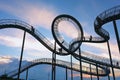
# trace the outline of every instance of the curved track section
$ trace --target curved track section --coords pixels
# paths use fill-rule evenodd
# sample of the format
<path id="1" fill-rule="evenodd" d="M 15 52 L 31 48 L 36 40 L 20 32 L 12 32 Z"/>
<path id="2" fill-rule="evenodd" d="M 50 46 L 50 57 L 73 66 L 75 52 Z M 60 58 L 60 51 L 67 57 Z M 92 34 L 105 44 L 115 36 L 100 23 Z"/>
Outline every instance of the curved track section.
<path id="1" fill-rule="evenodd" d="M 105 11 L 96 17 L 95 21 L 94 22 L 94 26 L 96 33 L 101 37 L 91 37 L 93 36 L 89 37 L 84 37 L 82 36 L 84 38 L 73 40 L 72 44 L 84 42 L 97 43 L 107 42 L 110 38 L 109 34 L 106 30 L 102 28 L 103 25 L 111 21 L 117 20 L 120 19 L 120 6 L 115 6 L 117 7 L 114 7 Z M 69 53 L 69 48 L 67 48 L 67 50 L 63 47 L 64 45 L 62 45 L 61 40 L 61 38 L 60 40 L 61 36 L 58 30 L 55 29 L 58 29 L 58 24 L 62 21 L 66 20 L 69 21 L 69 19 L 73 19 L 74 23 L 75 21 L 77 25 L 78 22 L 72 18 L 71 17 L 71 16 L 63 14 L 64 15 L 57 16 L 53 22 L 52 26 L 52 30 L 53 36 L 58 43 L 58 44 L 60 43 L 61 45 L 60 46 Z M 88 58 L 87 58 L 84 56 L 79 57 L 81 56 L 78 55 L 78 52 L 74 52 L 76 53 L 71 53 L 76 59 L 80 60 L 81 57 L 82 57 L 82 59 L 88 60 L 94 62 L 90 57 Z M 96 58 L 97 61 L 95 62 L 100 64 L 107 63 L 108 63 L 109 66 L 109 61 L 104 60 L 103 63 L 99 62 L 101 60 L 100 57 L 98 59 Z M 114 66 L 117 66 L 115 64 L 118 62 L 120 61 L 112 61 L 115 63 Z M 78 24 L 79 27 L 82 27 L 80 26 L 82 25 Z M 82 29 L 80 29 L 80 30 L 82 34 Z M 69 44 L 65 45 L 68 46 L 67 45 L 69 46 Z M 56 35 L 59 34 L 59 36 Z"/>
<path id="2" fill-rule="evenodd" d="M 115 6 L 117 7 L 114 7 L 105 11 L 96 17 L 96 20 L 94 22 L 94 26 L 96 33 L 100 35 L 100 36 L 104 38 L 103 42 L 109 40 L 110 36 L 109 38 L 109 33 L 105 30 L 102 28 L 102 24 L 103 25 L 111 21 L 113 21 L 119 19 L 120 19 L 120 6 Z"/>
<path id="3" fill-rule="evenodd" d="M 105 12 L 102 13 L 98 16 L 97 17 L 94 23 L 95 30 L 97 34 L 101 36 L 102 37 L 91 37 L 93 38 L 87 37 L 88 38 L 84 37 L 83 36 L 83 40 L 82 37 L 79 39 L 73 40 L 72 45 L 73 43 L 73 48 L 74 48 L 75 44 L 74 46 L 74 42 L 76 44 L 78 42 L 97 42 L 95 43 L 106 42 L 108 39 L 109 41 L 110 36 L 109 38 L 109 33 L 101 27 L 103 26 L 101 25 L 105 25 L 104 24 L 114 20 L 120 19 L 120 6 L 116 6 L 118 7 L 115 7 L 105 11 Z M 39 32 L 34 28 L 30 25 L 24 22 L 16 20 L 10 20 L 6 19 L 8 20 L 0 20 L 0 29 L 9 28 L 16 28 L 21 29 L 25 31 L 26 31 L 32 35 L 41 43 L 47 48 L 51 51 L 57 53 L 55 54 L 64 55 L 68 55 L 69 53 L 70 52 L 64 49 L 61 51 L 63 52 L 61 52 L 59 47 L 56 48 L 56 50 L 54 50 L 54 45 L 46 38 Z M 79 60 L 80 58 L 87 61 L 92 63 L 96 63 L 100 65 L 104 65 L 109 67 L 113 66 L 112 67 L 120 69 L 120 66 L 116 65 L 116 63 L 119 61 L 115 61 L 115 64 L 112 65 L 110 63 L 106 58 L 96 56 L 96 55 L 89 54 L 85 55 L 87 54 L 82 54 L 82 56 L 79 56 L 77 53 L 77 51 L 76 54 L 74 54 L 72 53 L 73 56 Z M 79 48 L 77 47 L 79 46 L 75 47 L 75 49 L 73 49 L 73 53 L 75 51 L 76 51 L 77 48 Z M 83 30 L 81 29 L 80 29 L 81 31 Z M 102 59 L 103 61 L 100 60 Z M 70 19 L 72 19 L 71 17 Z M 96 58 L 93 58 L 94 57 Z"/>
<path id="4" fill-rule="evenodd" d="M 110 38 L 109 34 L 106 30 L 102 28 L 103 25 L 109 22 L 120 19 L 120 5 L 115 7 L 114 7 L 105 11 L 96 17 L 95 21 L 94 22 L 94 26 L 95 32 L 101 37 L 84 37 L 82 42 L 91 42 L 98 43 L 107 42 Z M 76 53 L 74 57 L 79 60 L 80 60 L 79 54 L 78 56 Z M 113 63 L 114 67 L 115 67 L 119 68 L 115 65 L 117 62 L 120 62 L 120 61 L 114 61 L 113 60 L 114 65 Z M 104 61 L 102 62 L 109 63 L 107 62 L 111 63 L 108 61 Z"/>
<path id="5" fill-rule="evenodd" d="M 78 49 L 82 42 L 83 37 L 83 32 L 81 24 L 73 17 L 69 15 L 63 14 L 65 15 L 60 15 L 55 18 L 52 23 L 52 32 L 53 36 L 58 44 L 65 50 L 69 53 L 73 53 L 74 52 Z M 78 33 L 76 38 L 71 41 L 69 45 L 63 38 L 58 29 L 60 22 L 65 22 L 63 21 L 69 22 L 73 24 L 76 29 Z M 80 41 L 82 41 L 78 43 L 75 42 Z M 71 26 L 70 24 L 69 27 Z M 66 23 L 68 24 L 70 23 Z"/>
<path id="6" fill-rule="evenodd" d="M 16 28 L 21 29 L 25 31 L 26 31 L 32 35 L 41 43 L 47 48 L 51 51 L 54 52 L 55 52 L 54 49 L 54 45 L 46 38 L 39 32 L 30 25 L 24 22 L 16 20 L 14 20 L 8 19 L 10 20 L 6 19 L 8 20 L 0 20 L 0 29 L 9 28 Z M 90 53 L 89 55 L 91 56 L 88 56 L 88 53 L 87 55 L 85 54 L 81 56 L 81 58 L 89 61 L 92 62 L 96 63 L 96 60 L 94 60 L 92 55 Z M 65 51 L 63 49 L 62 53 L 63 52 L 62 54 L 59 50 L 59 48 L 57 48 L 56 51 L 57 54 L 62 55 L 67 55 L 69 54 Z M 99 65 L 99 63 L 102 65 L 106 65 L 106 63 L 105 62 L 97 61 Z M 96 59 L 100 60 L 102 59 L 98 59 L 96 55 Z M 111 66 L 109 63 L 107 64 L 110 66 Z M 105 61 L 107 60 L 102 60 Z M 101 58 L 100 56 L 99 58 Z M 85 55 L 87 56 L 84 56 Z"/>
<path id="7" fill-rule="evenodd" d="M 29 62 L 22 66 L 21 69 L 20 73 L 21 73 L 26 70 L 34 66 L 42 64 L 48 64 L 52 65 L 52 59 L 50 58 L 40 58 L 42 59 L 37 59 Z M 78 64 L 74 63 L 72 65 L 74 67 L 71 68 L 71 63 L 66 61 L 58 60 L 57 58 L 55 65 L 61 67 L 74 70 L 75 71 L 80 72 L 80 69 L 78 68 L 80 68 Z M 84 67 L 82 71 L 83 73 L 87 74 L 91 74 L 96 76 L 97 75 L 96 68 L 91 68 L 91 72 L 90 73 L 90 68 L 85 66 L 82 67 Z M 100 67 L 98 70 L 99 74 L 98 72 L 99 76 L 105 76 L 109 74 L 110 73 L 109 69 L 105 68 L 106 67 L 102 67 L 98 66 Z M 10 77 L 13 77 L 17 75 L 18 75 L 18 69 L 15 70 L 8 73 L 6 74 Z"/>
<path id="8" fill-rule="evenodd" d="M 54 45 L 44 36 L 37 30 L 30 25 L 22 21 L 10 19 L 2 19 L 4 20 L 0 20 L 0 29 L 11 28 L 16 28 L 21 29 L 25 31 L 26 31 L 32 35 L 41 43 L 48 49 L 53 52 L 54 52 L 59 55 L 68 55 L 69 53 L 63 49 L 62 52 L 58 49 L 61 49 L 57 47 L 55 52 L 54 47 Z M 97 63 L 96 62 L 99 64 L 104 65 L 108 64 L 111 68 L 111 66 L 109 60 L 108 60 L 105 58 L 101 57 L 91 54 L 84 52 L 82 52 L 84 53 L 80 55 L 82 55 L 81 58 L 89 61 Z M 79 55 L 75 54 L 74 53 L 75 56 L 80 57 Z M 114 62 L 117 63 L 117 61 Z M 113 66 L 116 67 L 116 66 L 117 65 Z M 118 69 L 120 67 L 119 65 Z"/>
<path id="9" fill-rule="evenodd" d="M 68 53 L 64 50 L 62 50 L 62 52 L 58 49 L 61 49 L 57 47 L 55 52 L 54 47 L 54 45 L 45 37 L 38 31 L 34 28 L 32 28 L 34 27 L 22 21 L 10 19 L 3 19 L 5 20 L 0 20 L 0 29 L 11 28 L 16 28 L 21 29 L 25 31 L 26 31 L 32 35 L 41 43 L 48 49 L 53 52 L 57 53 L 59 55 L 66 55 L 70 54 Z M 94 60 L 92 55 L 90 53 L 89 55 L 91 56 L 88 56 L 88 54 L 84 57 L 85 54 L 84 53 L 81 57 L 84 59 L 88 60 L 89 61 L 96 62 L 96 60 Z M 100 60 L 102 59 L 98 59 L 98 61 L 100 64 L 101 62 L 103 66 L 103 64 L 106 65 L 106 63 L 99 61 Z M 107 60 L 102 60 L 104 61 L 105 61 Z M 108 64 L 110 65 L 109 62 Z M 90 58 L 87 58 L 88 57 Z"/>
<path id="10" fill-rule="evenodd" d="M 56 49 L 56 51 L 54 51 L 54 47 L 53 43 L 52 43 L 44 36 L 37 30 L 32 26 L 22 21 L 13 19 L 4 19 L 0 20 L 0 29 L 9 28 L 15 28 L 22 29 L 22 30 L 27 32 L 31 34 L 33 36 L 41 43 L 48 49 L 53 52 L 56 52 L 56 54 L 63 55 L 68 55 L 68 53 L 67 52 L 63 50 L 63 53 L 59 53 L 59 48 Z"/>

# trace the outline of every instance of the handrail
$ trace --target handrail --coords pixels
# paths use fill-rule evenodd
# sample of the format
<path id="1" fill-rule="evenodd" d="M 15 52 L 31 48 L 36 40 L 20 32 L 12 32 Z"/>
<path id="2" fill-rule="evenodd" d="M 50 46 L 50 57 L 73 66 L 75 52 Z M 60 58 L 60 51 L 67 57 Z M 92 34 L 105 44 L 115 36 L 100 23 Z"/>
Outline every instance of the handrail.
<path id="1" fill-rule="evenodd" d="M 109 38 L 109 33 L 104 29 L 102 28 L 102 24 L 103 25 L 111 21 L 115 20 L 120 19 L 120 6 L 119 6 L 112 8 L 108 10 L 107 10 L 96 17 L 95 22 L 94 20 L 94 24 L 95 32 L 99 35 L 100 35 L 101 38 L 92 37 L 92 38 L 91 40 L 89 36 L 89 41 L 88 38 L 84 38 L 84 36 L 82 32 L 80 33 L 82 33 L 81 37 L 78 42 L 80 42 L 80 46 L 82 42 L 94 42 L 99 43 L 108 41 L 110 37 Z M 32 35 L 40 42 L 51 51 L 54 51 L 54 45 L 45 37 L 34 28 L 32 28 L 34 27 L 22 21 L 16 20 L 6 19 L 4 20 L 0 20 L 0 29 L 7 28 L 18 28 L 23 30 L 26 31 Z M 112 65 L 105 59 L 103 60 L 105 61 L 102 61 L 99 59 L 103 57 L 99 57 L 95 56 L 94 55 L 95 59 L 91 58 L 93 57 L 93 55 L 87 56 L 85 56 L 85 54 L 80 57 L 78 54 L 74 54 L 76 55 L 72 55 L 78 59 L 81 58 L 86 60 L 90 60 L 91 62 L 95 62 L 95 63 L 97 62 L 99 64 L 104 64 L 104 65 L 106 64 L 110 66 Z M 68 49 L 63 49 L 64 51 L 65 52 L 61 52 L 60 53 L 59 48 L 57 48 L 56 51 L 57 54 L 62 55 L 69 55 L 70 53 L 69 54 L 69 49 L 67 50 Z M 58 29 L 56 26 L 52 32 L 55 30 L 55 33 L 54 31 L 53 35 L 58 34 L 56 37 L 61 41 L 62 40 L 57 29 Z M 57 18 L 59 19 L 60 18 L 61 20 L 66 19 L 67 20 L 69 19 L 69 15 L 65 16 L 67 15 L 61 15 Z M 113 67 L 118 68 L 120 68 L 120 66 L 118 66 L 114 65 L 115 64 L 120 61 L 113 61 L 113 65 Z M 70 48 L 67 46 L 71 46 L 65 42 L 63 44 L 59 44 L 63 46 L 64 45 L 68 48 Z M 78 22 L 77 23 L 80 27 L 81 31 L 82 29 Z M 77 51 L 75 50 L 72 52 Z M 72 19 L 74 19 L 73 16 Z M 58 20 L 58 21 L 59 22 L 60 20 Z M 73 48 L 75 49 L 77 48 Z"/>
<path id="2" fill-rule="evenodd" d="M 53 63 L 52 64 L 52 59 L 50 58 L 40 58 L 42 59 L 37 59 L 30 61 L 21 67 L 20 73 L 21 73 L 27 69 L 33 67 L 31 66 L 35 66 L 41 64 L 48 64 L 52 65 Z M 74 70 L 75 71 L 81 72 L 80 71 L 80 69 L 78 68 L 80 68 L 78 64 L 74 63 L 72 63 L 72 66 L 74 67 L 71 68 L 71 63 L 66 61 L 60 60 L 57 59 L 55 65 L 66 68 Z M 86 74 L 88 74 L 97 75 L 96 70 L 96 68 L 91 68 L 92 72 L 88 72 L 90 71 L 90 68 L 87 66 L 83 66 L 83 68 L 82 72 Z M 99 75 L 102 76 L 107 76 L 105 75 L 109 74 L 109 70 L 107 70 L 107 72 L 105 67 L 101 67 L 97 70 L 99 70 Z M 17 75 L 18 73 L 18 69 L 15 70 L 8 73 L 6 73 L 9 77 L 13 77 Z"/>

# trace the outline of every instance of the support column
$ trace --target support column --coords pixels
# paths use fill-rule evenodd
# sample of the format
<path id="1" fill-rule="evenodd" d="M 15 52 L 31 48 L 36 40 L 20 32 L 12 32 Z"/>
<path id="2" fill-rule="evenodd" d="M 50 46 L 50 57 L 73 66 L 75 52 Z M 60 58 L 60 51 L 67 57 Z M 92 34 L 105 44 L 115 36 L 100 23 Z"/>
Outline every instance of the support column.
<path id="1" fill-rule="evenodd" d="M 28 69 L 27 67 L 26 76 L 26 80 L 28 80 Z"/>
<path id="2" fill-rule="evenodd" d="M 71 80 L 73 80 L 73 75 L 72 64 L 72 55 L 70 56 L 71 58 L 70 57 L 71 61 Z"/>
<path id="3" fill-rule="evenodd" d="M 109 43 L 109 41 L 107 41 L 107 43 L 109 54 L 110 62 L 112 70 L 113 78 L 113 80 L 115 80 L 115 73 L 114 72 L 112 59 L 110 48 Z"/>
<path id="4" fill-rule="evenodd" d="M 56 80 L 56 53 L 55 55 L 56 49 L 56 41 L 54 44 L 54 52 L 52 54 L 52 80 Z"/>
<path id="5" fill-rule="evenodd" d="M 119 35 L 117 27 L 115 19 L 113 22 L 115 34 L 116 34 L 116 38 L 119 50 L 119 54 L 120 52 L 120 42 L 119 38 L 120 40 Z"/>
<path id="6" fill-rule="evenodd" d="M 26 35 L 26 31 L 24 31 L 23 39 L 21 52 L 19 64 L 18 75 L 17 80 L 20 80 L 20 72 L 22 61 L 24 48 L 25 40 Z"/>
<path id="7" fill-rule="evenodd" d="M 82 71 L 82 65 L 81 58 L 80 59 L 79 63 L 80 65 L 80 79 L 83 80 Z M 81 57 L 81 49 L 79 47 L 79 56 Z"/>
<path id="8" fill-rule="evenodd" d="M 66 80 L 68 80 L 68 76 L 67 67 L 66 68 Z"/>

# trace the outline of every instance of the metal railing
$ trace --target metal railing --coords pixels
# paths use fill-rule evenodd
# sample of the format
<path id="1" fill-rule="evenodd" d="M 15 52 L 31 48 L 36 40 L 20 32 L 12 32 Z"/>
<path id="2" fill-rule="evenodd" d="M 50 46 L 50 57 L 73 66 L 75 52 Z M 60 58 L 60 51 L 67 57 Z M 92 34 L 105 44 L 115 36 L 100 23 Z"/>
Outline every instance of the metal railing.
<path id="1" fill-rule="evenodd" d="M 36 59 L 27 63 L 26 64 L 22 66 L 20 71 L 21 73 L 27 69 L 31 67 L 36 65 L 43 64 L 43 63 L 46 64 L 51 64 L 52 66 L 53 62 L 52 64 L 52 59 L 50 58 L 42 58 L 40 59 Z M 71 63 L 66 61 L 60 60 L 56 60 L 56 61 L 55 65 L 59 65 L 58 66 L 70 69 L 80 72 L 80 68 L 79 70 L 80 66 L 79 68 L 80 65 L 75 63 L 72 63 L 72 67 L 73 66 L 71 69 Z M 98 74 L 96 72 L 96 68 L 94 67 L 95 68 L 91 68 L 92 72 L 90 72 L 90 67 L 88 66 L 83 66 L 82 70 L 83 72 L 95 75 Z M 13 77 L 17 75 L 18 75 L 18 69 L 15 70 L 8 73 L 6 73 L 9 77 Z M 101 68 L 97 69 L 99 70 L 98 73 L 99 71 L 99 75 L 103 75 L 107 74 L 106 71 L 108 71 Z"/>
<path id="2" fill-rule="evenodd" d="M 33 27 L 30 25 L 22 21 L 11 19 L 2 19 L 4 20 L 0 20 L 0 28 L 8 25 L 16 25 L 14 26 L 19 25 L 17 26 L 21 27 L 28 29 L 31 33 L 33 32 L 32 29 Z M 103 58 L 99 56 L 99 57 L 96 55 L 91 54 L 84 52 L 83 51 L 82 56 L 83 56 L 92 60 L 93 60 L 105 63 L 110 64 L 109 60 L 107 58 Z M 46 37 L 41 34 L 38 30 L 34 29 L 34 33 L 38 38 L 44 42 L 45 45 L 46 43 L 47 47 L 48 47 L 52 50 L 54 50 L 54 46 Z M 93 38 L 93 40 L 98 40 L 101 38 Z M 59 52 L 59 48 L 56 49 L 59 54 L 61 54 L 61 52 Z M 120 62 L 120 61 L 114 61 L 114 64 L 118 62 L 119 64 Z M 64 45 L 68 46 L 68 43 L 64 43 Z M 66 54 L 67 54 L 67 52 L 63 50 Z M 87 38 L 84 39 L 87 40 Z"/>

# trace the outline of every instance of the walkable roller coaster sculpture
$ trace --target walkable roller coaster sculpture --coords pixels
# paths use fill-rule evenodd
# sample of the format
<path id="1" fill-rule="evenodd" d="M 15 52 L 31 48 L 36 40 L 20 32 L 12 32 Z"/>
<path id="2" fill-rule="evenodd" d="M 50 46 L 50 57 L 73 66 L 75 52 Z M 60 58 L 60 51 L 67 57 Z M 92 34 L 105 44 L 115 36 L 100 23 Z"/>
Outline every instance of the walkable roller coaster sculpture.
<path id="1" fill-rule="evenodd" d="M 73 17 L 65 14 L 57 16 L 53 21 L 51 31 L 52 29 L 52 33 L 55 40 L 55 43 L 53 44 L 37 30 L 32 26 L 22 21 L 17 20 L 9 19 L 0 20 L 0 29 L 9 28 L 15 28 L 22 29 L 24 32 L 23 43 L 21 53 L 20 61 L 19 65 L 19 69 L 16 70 L 12 72 L 8 73 L 8 75 L 13 76 L 11 77 L 18 75 L 18 79 L 21 72 L 22 72 L 33 66 L 40 64 L 51 64 L 52 66 L 52 80 L 56 80 L 55 76 L 56 69 L 55 71 L 55 66 L 58 66 L 66 68 L 71 69 L 71 80 L 73 80 L 73 76 L 72 71 L 73 70 L 80 72 L 80 76 L 81 80 L 83 79 L 82 76 L 83 72 L 85 74 L 93 75 L 98 77 L 96 78 L 99 80 L 99 76 L 108 76 L 108 80 L 110 80 L 109 74 L 111 73 L 110 68 L 112 69 L 113 79 L 115 80 L 114 68 L 116 69 L 120 69 L 120 66 L 115 63 L 120 64 L 120 62 L 118 61 L 112 60 L 111 52 L 109 46 L 109 41 L 110 37 L 108 32 L 104 29 L 101 27 L 105 24 L 109 22 L 113 21 L 114 26 L 116 34 L 117 42 L 119 50 L 120 53 L 120 43 L 118 31 L 117 32 L 116 20 L 120 19 L 120 6 L 115 6 L 117 7 L 114 7 L 105 11 L 96 17 L 95 21 L 94 22 L 94 26 L 95 32 L 101 37 L 95 37 L 91 36 L 89 37 L 85 37 L 83 32 L 81 24 Z M 23 66 L 21 66 L 23 50 L 24 50 L 24 43 L 26 32 L 30 33 L 33 36 L 48 49 L 52 52 L 52 59 L 47 58 L 39 59 L 34 60 L 30 62 Z M 82 42 L 96 43 L 100 43 L 107 42 L 109 54 L 110 59 L 102 58 L 104 57 L 97 56 L 93 54 L 85 53 L 85 52 L 80 50 L 80 45 L 81 47 Z M 78 32 L 78 37 L 74 39 L 68 43 L 66 42 L 58 30 L 59 24 L 62 21 L 66 21 L 70 22 L 74 25 Z M 56 58 L 56 54 L 65 56 L 66 55 L 70 55 L 80 61 L 80 65 L 79 65 L 72 63 L 72 59 L 71 58 L 71 63 L 69 62 L 58 60 Z M 90 66 L 83 66 L 81 62 L 90 64 Z M 96 66 L 92 68 L 91 69 L 91 65 Z M 56 46 L 56 42 L 59 46 L 59 47 Z M 67 78 L 66 76 L 66 80 L 68 80 Z M 76 65 L 77 67 L 73 66 Z M 67 72 L 66 75 L 67 77 Z M 92 80 L 92 76 L 91 77 Z"/>

